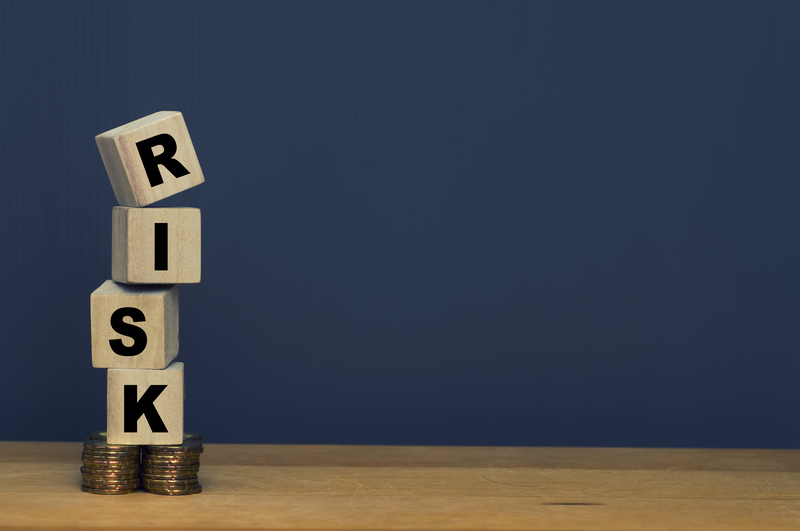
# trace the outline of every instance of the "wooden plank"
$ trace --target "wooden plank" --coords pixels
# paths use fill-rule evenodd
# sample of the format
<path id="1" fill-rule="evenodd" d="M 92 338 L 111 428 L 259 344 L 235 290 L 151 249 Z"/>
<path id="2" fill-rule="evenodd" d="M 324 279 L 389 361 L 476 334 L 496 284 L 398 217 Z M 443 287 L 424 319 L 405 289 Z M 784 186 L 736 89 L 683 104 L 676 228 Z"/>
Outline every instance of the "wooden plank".
<path id="1" fill-rule="evenodd" d="M 539 530 L 800 529 L 800 450 L 718 450 L 374 447 L 330 446 L 206 445 L 200 475 L 204 493 L 181 498 L 160 497 L 142 492 L 118 497 L 102 497 L 80 492 L 80 443 L 0 443 L 0 528 L 59 529 L 82 527 L 135 530 L 184 529 L 534 529 Z"/>

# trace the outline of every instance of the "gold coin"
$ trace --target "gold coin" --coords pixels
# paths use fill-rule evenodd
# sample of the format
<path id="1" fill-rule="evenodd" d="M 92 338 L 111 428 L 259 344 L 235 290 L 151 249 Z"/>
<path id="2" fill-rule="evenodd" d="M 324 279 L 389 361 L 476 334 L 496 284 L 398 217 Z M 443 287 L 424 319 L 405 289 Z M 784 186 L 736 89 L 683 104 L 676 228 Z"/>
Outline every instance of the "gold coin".
<path id="1" fill-rule="evenodd" d="M 136 459 L 96 459 L 98 458 L 84 456 L 81 460 L 84 464 L 85 463 L 96 465 L 138 465 L 140 460 Z"/>
<path id="2" fill-rule="evenodd" d="M 138 477 L 132 480 L 120 481 L 111 483 L 109 482 L 93 481 L 83 477 L 83 485 L 93 488 L 134 488 L 138 487 L 140 483 Z"/>
<path id="3" fill-rule="evenodd" d="M 195 459 L 199 459 L 201 454 L 199 453 L 180 453 L 176 454 L 158 453 L 143 452 L 141 456 L 155 460 L 163 459 L 170 460 L 180 460 Z"/>
<path id="4" fill-rule="evenodd" d="M 135 454 L 133 455 L 124 455 L 120 456 L 116 455 L 103 455 L 82 453 L 82 460 L 89 460 L 97 462 L 103 461 L 114 462 L 139 462 L 139 456 Z"/>
<path id="5" fill-rule="evenodd" d="M 127 455 L 104 455 L 83 453 L 81 457 L 84 460 L 89 460 L 95 462 L 139 462 L 139 454 Z"/>
<path id="6" fill-rule="evenodd" d="M 164 467 L 183 466 L 199 466 L 201 462 L 197 459 L 191 460 L 154 460 L 146 458 L 142 460 L 142 464 L 148 466 Z"/>
<path id="7" fill-rule="evenodd" d="M 188 472 L 182 471 L 178 473 L 164 473 L 160 471 L 142 471 L 140 475 L 143 479 L 187 479 L 198 476 L 199 470 L 189 471 Z"/>
<path id="8" fill-rule="evenodd" d="M 88 482 L 93 483 L 101 483 L 105 485 L 114 485 L 120 483 L 135 483 L 139 480 L 139 476 L 135 476 L 131 478 L 114 478 L 102 477 L 88 476 L 84 474 L 80 476 L 84 483 Z"/>
<path id="9" fill-rule="evenodd" d="M 81 478 L 82 478 L 84 482 L 89 481 L 93 483 L 107 483 L 112 486 L 115 483 L 129 483 L 132 481 L 139 481 L 139 474 L 134 475 L 136 476 L 124 477 L 125 478 L 106 476 L 94 476 L 90 474 L 81 474 Z"/>
<path id="10" fill-rule="evenodd" d="M 98 456 L 83 454 L 81 458 L 83 462 L 86 462 L 102 464 L 111 464 L 116 465 L 123 464 L 132 464 L 139 463 L 139 459 L 135 456 L 122 457 L 108 456 Z"/>
<path id="11" fill-rule="evenodd" d="M 132 488 L 138 486 L 139 482 L 138 478 L 129 479 L 124 482 L 117 482 L 111 483 L 95 481 L 90 479 L 82 478 L 83 479 L 82 483 L 93 488 L 117 489 L 124 488 Z"/>
<path id="12" fill-rule="evenodd" d="M 124 476 L 106 476 L 96 475 L 89 473 L 84 472 L 82 475 L 83 478 L 96 482 L 106 482 L 110 483 L 119 482 L 128 482 L 133 480 L 137 480 L 139 477 L 139 473 L 131 473 Z"/>
<path id="13" fill-rule="evenodd" d="M 178 455 L 156 454 L 144 453 L 141 457 L 148 460 L 157 462 L 164 461 L 190 461 L 194 460 L 196 461 L 200 459 L 200 454 L 182 454 Z"/>
<path id="14" fill-rule="evenodd" d="M 139 475 L 139 470 L 138 468 L 131 470 L 110 470 L 106 468 L 100 470 L 89 468 L 82 466 L 81 469 L 81 473 L 99 477 L 116 477 L 123 478 L 127 476 L 134 476 Z"/>
<path id="15" fill-rule="evenodd" d="M 195 459 L 199 459 L 201 454 L 199 452 L 185 453 L 177 453 L 173 454 L 167 453 L 155 453 L 144 451 L 142 454 L 143 457 L 147 457 L 151 459 L 173 459 L 178 460 Z"/>
<path id="16" fill-rule="evenodd" d="M 138 471 L 139 467 L 138 463 L 127 465 L 105 465 L 93 463 L 84 463 L 83 468 L 87 471 L 95 473 L 124 473 L 132 471 Z"/>
<path id="17" fill-rule="evenodd" d="M 104 475 L 94 474 L 93 475 L 92 471 L 85 472 L 81 472 L 81 477 L 87 478 L 93 481 L 129 481 L 133 479 L 139 479 L 139 472 L 135 470 L 130 470 L 123 474 L 109 475 L 102 476 Z"/>
<path id="18" fill-rule="evenodd" d="M 194 463 L 183 465 L 178 465 L 173 463 L 167 464 L 157 464 L 150 462 L 143 462 L 141 465 L 141 470 L 146 472 L 151 470 L 166 473 L 187 473 L 183 471 L 199 470 L 200 466 L 199 463 Z"/>
<path id="19" fill-rule="evenodd" d="M 126 494 L 135 492 L 137 490 L 135 488 L 115 489 L 95 488 L 82 485 L 81 490 L 88 493 L 106 495 Z"/>
<path id="20" fill-rule="evenodd" d="M 81 458 L 85 460 L 102 461 L 109 461 L 132 462 L 138 462 L 139 458 L 138 454 L 126 455 L 119 456 L 115 455 L 103 455 L 83 453 Z"/>
<path id="21" fill-rule="evenodd" d="M 173 461 L 162 461 L 142 460 L 142 467 L 149 467 L 170 469 L 175 468 L 179 469 L 182 468 L 199 467 L 200 465 L 199 460 L 189 460 L 181 462 Z"/>
<path id="22" fill-rule="evenodd" d="M 193 448 L 189 450 L 170 451 L 162 450 L 153 450 L 148 448 L 143 450 L 142 455 L 163 456 L 171 456 L 178 457 L 190 455 L 199 455 L 205 452 L 203 448 Z"/>
<path id="23" fill-rule="evenodd" d="M 147 479 L 142 479 L 142 485 L 158 488 L 179 488 L 198 483 L 198 477 L 180 480 Z"/>
<path id="24" fill-rule="evenodd" d="M 132 448 L 128 446 L 122 447 L 115 447 L 111 446 L 107 447 L 86 446 L 86 444 L 83 449 L 84 453 L 89 453 L 106 455 L 113 454 L 113 455 L 120 454 L 139 454 L 140 450 L 137 446 Z M 92 442 L 105 442 L 103 441 L 89 441 Z"/>
<path id="25" fill-rule="evenodd" d="M 130 460 L 102 459 L 95 459 L 83 457 L 82 462 L 86 465 L 97 467 L 103 467 L 107 466 L 116 467 L 123 467 L 138 466 L 140 461 L 136 459 Z"/>
<path id="26" fill-rule="evenodd" d="M 200 466 L 200 459 L 187 459 L 184 461 L 171 460 L 164 459 L 157 461 L 150 459 L 142 459 L 142 466 L 153 466 L 157 468 L 165 467 L 169 468 L 176 467 Z"/>
<path id="27" fill-rule="evenodd" d="M 92 432 L 89 437 L 89 440 L 106 440 L 107 436 L 107 432 L 104 430 L 98 430 Z"/>
<path id="28" fill-rule="evenodd" d="M 139 452 L 133 452 L 129 451 L 123 452 L 99 452 L 90 450 L 88 451 L 84 450 L 82 453 L 83 456 L 87 456 L 91 458 L 100 459 L 129 459 L 134 460 L 139 458 L 140 454 Z"/>
<path id="29" fill-rule="evenodd" d="M 90 440 L 84 442 L 84 448 L 95 449 L 101 451 L 105 450 L 113 452 L 114 451 L 137 451 L 140 447 L 137 445 L 111 445 L 106 442 L 101 440 Z"/>
<path id="30" fill-rule="evenodd" d="M 152 476 L 184 476 L 195 475 L 199 473 L 199 467 L 193 467 L 195 468 L 175 469 L 144 468 L 141 470 L 141 474 L 144 474 Z"/>
<path id="31" fill-rule="evenodd" d="M 111 462 L 132 463 L 139 462 L 140 458 L 138 455 L 117 456 L 115 455 L 98 455 L 92 454 L 82 453 L 81 457 L 84 461 L 88 460 L 94 462 Z"/>
<path id="32" fill-rule="evenodd" d="M 140 474 L 141 477 L 147 479 L 185 479 L 197 477 L 199 470 L 193 471 L 178 471 L 168 472 L 156 470 L 142 470 Z"/>
<path id="33" fill-rule="evenodd" d="M 186 432 L 184 432 L 184 440 L 190 440 L 194 441 L 201 442 L 203 438 L 202 434 L 198 433 Z"/>
<path id="34" fill-rule="evenodd" d="M 203 446 L 201 442 L 193 440 L 186 440 L 180 445 L 146 445 L 144 451 L 150 453 L 164 453 L 168 454 L 187 453 L 203 453 Z"/>
<path id="35" fill-rule="evenodd" d="M 200 464 L 198 461 L 187 461 L 183 463 L 169 462 L 160 462 L 144 461 L 140 464 L 143 468 L 172 471 L 173 470 L 183 470 L 193 468 L 199 468 Z"/>
<path id="36" fill-rule="evenodd" d="M 92 488 L 115 489 L 120 489 L 137 488 L 140 486 L 140 482 L 138 479 L 134 480 L 130 480 L 125 483 L 105 483 L 92 481 L 84 479 L 82 482 L 83 485 Z"/>
<path id="37" fill-rule="evenodd" d="M 187 488 L 198 484 L 198 478 L 193 478 L 195 479 L 184 480 L 177 482 L 171 481 L 169 482 L 161 480 L 142 480 L 142 486 L 149 488 L 156 488 L 178 490 L 178 489 Z"/>
<path id="38" fill-rule="evenodd" d="M 121 478 L 130 475 L 139 474 L 139 468 L 117 468 L 113 469 L 105 468 L 99 469 L 101 468 L 82 467 L 83 473 L 90 474 L 99 477 L 119 477 Z"/>
<path id="39" fill-rule="evenodd" d="M 99 460 L 90 460 L 84 459 L 82 462 L 84 466 L 96 467 L 109 467 L 126 468 L 135 467 L 139 465 L 139 461 L 121 461 Z"/>
<path id="40" fill-rule="evenodd" d="M 172 489 L 150 488 L 146 487 L 142 489 L 153 494 L 166 495 L 185 495 L 196 494 L 202 492 L 202 486 L 199 484 L 190 488 L 182 489 Z"/>
<path id="41" fill-rule="evenodd" d="M 195 489 L 200 488 L 200 483 L 196 483 L 192 485 L 187 485 L 186 488 L 163 488 L 160 486 L 154 486 L 142 485 L 141 489 L 147 492 L 162 494 L 176 495 L 179 494 L 192 494 Z"/>
<path id="42" fill-rule="evenodd" d="M 140 455 L 154 460 L 163 459 L 183 460 L 192 459 L 200 459 L 201 452 L 193 452 L 169 453 L 163 453 L 165 452 L 157 453 L 145 451 Z"/>
<path id="43" fill-rule="evenodd" d="M 172 475 L 152 474 L 143 474 L 139 477 L 143 480 L 155 480 L 159 481 L 180 480 L 184 480 L 197 479 L 199 474 L 195 473 L 193 474 L 176 474 Z"/>

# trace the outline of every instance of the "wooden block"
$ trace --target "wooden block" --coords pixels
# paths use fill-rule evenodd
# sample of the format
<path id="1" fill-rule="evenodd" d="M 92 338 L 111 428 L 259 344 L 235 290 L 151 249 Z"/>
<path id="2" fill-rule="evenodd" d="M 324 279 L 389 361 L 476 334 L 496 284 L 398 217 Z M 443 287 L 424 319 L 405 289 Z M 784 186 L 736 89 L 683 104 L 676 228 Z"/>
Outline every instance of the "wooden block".
<path id="1" fill-rule="evenodd" d="M 92 363 L 94 367 L 129 369 L 164 369 L 177 356 L 179 347 L 179 300 L 178 285 L 155 286 L 151 285 L 127 285 L 108 280 L 90 296 L 92 344 Z"/>
<path id="2" fill-rule="evenodd" d="M 119 204 L 127 206 L 145 206 L 180 192 L 204 182 L 204 177 L 182 115 L 175 111 L 161 111 L 116 128 L 96 136 L 96 142 Z"/>
<path id="3" fill-rule="evenodd" d="M 183 444 L 184 364 L 180 362 L 173 362 L 166 369 L 160 370 L 130 369 L 107 369 L 107 443 L 112 444 L 159 445 Z"/>
<path id="4" fill-rule="evenodd" d="M 118 282 L 129 283 L 173 284 L 182 283 L 199 283 L 201 275 L 201 211 L 196 208 L 148 208 L 114 207 L 112 215 L 112 279 Z"/>

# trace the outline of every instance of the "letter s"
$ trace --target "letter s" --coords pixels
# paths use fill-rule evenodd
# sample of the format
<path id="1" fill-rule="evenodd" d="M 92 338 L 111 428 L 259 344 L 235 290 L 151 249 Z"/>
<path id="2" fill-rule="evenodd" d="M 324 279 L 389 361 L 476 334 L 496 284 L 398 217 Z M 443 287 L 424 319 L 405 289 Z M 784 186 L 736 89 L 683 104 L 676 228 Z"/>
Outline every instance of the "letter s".
<path id="1" fill-rule="evenodd" d="M 110 346 L 113 352 L 121 356 L 135 356 L 143 352 L 147 344 L 147 337 L 145 331 L 137 326 L 122 321 L 124 317 L 130 317 L 133 322 L 145 322 L 145 317 L 142 311 L 137 308 L 131 307 L 124 307 L 116 310 L 112 315 L 110 321 L 111 326 L 114 331 L 120 334 L 131 337 L 134 341 L 133 345 L 129 347 L 125 346 L 121 339 L 115 339 L 109 340 Z"/>

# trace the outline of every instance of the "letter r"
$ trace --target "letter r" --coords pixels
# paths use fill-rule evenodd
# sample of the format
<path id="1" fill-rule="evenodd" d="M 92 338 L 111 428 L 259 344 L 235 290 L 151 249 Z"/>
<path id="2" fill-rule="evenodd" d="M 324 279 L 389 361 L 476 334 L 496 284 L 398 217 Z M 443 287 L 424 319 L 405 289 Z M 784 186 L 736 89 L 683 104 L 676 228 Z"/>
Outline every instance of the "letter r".
<path id="1" fill-rule="evenodd" d="M 187 175 L 190 173 L 179 161 L 173 158 L 177 151 L 177 145 L 173 137 L 166 133 L 162 133 L 135 143 L 151 187 L 163 184 L 163 180 L 158 167 L 160 164 L 177 178 Z M 165 149 L 160 155 L 153 155 L 153 147 L 159 145 Z"/>

